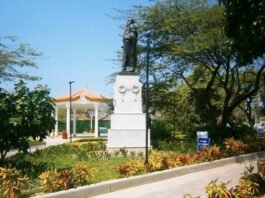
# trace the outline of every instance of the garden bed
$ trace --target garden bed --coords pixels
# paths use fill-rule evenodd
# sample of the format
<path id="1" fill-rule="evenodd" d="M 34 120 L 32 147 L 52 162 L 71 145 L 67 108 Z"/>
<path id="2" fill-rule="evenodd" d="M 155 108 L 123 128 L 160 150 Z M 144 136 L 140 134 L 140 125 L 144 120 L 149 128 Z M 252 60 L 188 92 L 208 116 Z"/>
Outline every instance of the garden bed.
<path id="1" fill-rule="evenodd" d="M 128 176 L 143 175 L 148 174 L 152 179 L 152 182 L 162 178 L 167 179 L 168 177 L 175 176 L 173 173 L 176 167 L 185 166 L 181 168 L 177 168 L 177 174 L 187 174 L 188 168 L 193 166 L 194 171 L 204 170 L 199 167 L 206 167 L 210 168 L 211 165 L 220 163 L 218 159 L 227 158 L 222 160 L 222 164 L 226 163 L 231 163 L 227 157 L 235 156 L 256 150 L 264 150 L 264 142 L 255 142 L 254 146 L 245 144 L 232 138 L 225 140 L 225 150 L 221 150 L 218 146 L 215 145 L 208 148 L 204 148 L 202 152 L 196 152 L 186 149 L 182 141 L 180 145 L 183 147 L 180 151 L 161 151 L 153 150 L 149 156 L 149 164 L 144 165 L 144 157 L 142 153 L 129 152 L 122 148 L 119 152 L 110 153 L 106 152 L 106 146 L 104 141 L 80 142 L 66 143 L 62 145 L 48 147 L 44 149 L 38 150 L 31 154 L 19 154 L 10 158 L 7 162 L 7 167 L 13 167 L 19 170 L 18 178 L 25 175 L 29 178 L 28 182 L 23 190 L 24 197 L 27 197 L 39 194 L 48 193 L 77 187 L 88 184 L 92 186 L 100 182 L 104 182 L 125 177 L 125 182 Z M 236 157 L 237 163 L 245 159 L 241 157 Z M 172 169 L 164 175 L 164 169 Z M 75 176 L 79 174 L 82 181 Z M 138 181 L 139 185 L 144 182 Z M 149 173 L 159 171 L 158 173 Z M 150 183 L 151 179 L 147 179 Z M 134 182 L 129 182 L 129 185 Z M 119 187 L 112 187 L 112 189 Z"/>
<path id="2" fill-rule="evenodd" d="M 210 162 L 206 162 L 199 164 L 195 164 L 183 167 L 179 167 L 168 170 L 165 170 L 158 172 L 149 173 L 144 175 L 136 176 L 114 180 L 106 182 L 103 182 L 73 189 L 68 190 L 35 197 L 36 198 L 50 198 L 65 197 L 65 196 L 69 197 L 82 198 L 95 196 L 112 192 L 124 189 L 146 184 L 151 183 L 184 175 L 200 171 L 207 170 L 214 168 L 219 167 L 230 164 L 237 163 L 242 163 L 258 159 L 265 158 L 265 151 L 261 152 L 243 155 L 214 161 Z"/>

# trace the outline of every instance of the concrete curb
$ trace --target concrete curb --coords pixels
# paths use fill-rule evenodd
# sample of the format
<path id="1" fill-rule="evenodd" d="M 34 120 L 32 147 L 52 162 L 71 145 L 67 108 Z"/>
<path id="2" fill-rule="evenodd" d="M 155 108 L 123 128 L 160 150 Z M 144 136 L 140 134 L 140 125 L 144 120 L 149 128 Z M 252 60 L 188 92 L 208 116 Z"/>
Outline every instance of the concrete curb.
<path id="1" fill-rule="evenodd" d="M 31 143 L 30 145 L 30 148 L 36 148 L 34 147 L 44 146 L 45 147 L 46 146 L 46 142 L 39 142 L 35 143 Z"/>
<path id="2" fill-rule="evenodd" d="M 241 163 L 253 161 L 258 159 L 265 158 L 265 151 L 260 152 L 242 155 L 240 156 L 227 158 L 210 162 L 206 162 L 187 166 L 179 167 L 167 170 L 145 174 L 145 175 L 136 176 L 109 181 L 76 188 L 77 189 L 71 189 L 64 191 L 57 192 L 44 195 L 36 196 L 33 198 L 73 198 L 71 197 L 80 198 L 87 198 L 116 191 L 137 186 L 151 183 L 180 176 L 187 174 L 219 167 L 235 163 Z"/>

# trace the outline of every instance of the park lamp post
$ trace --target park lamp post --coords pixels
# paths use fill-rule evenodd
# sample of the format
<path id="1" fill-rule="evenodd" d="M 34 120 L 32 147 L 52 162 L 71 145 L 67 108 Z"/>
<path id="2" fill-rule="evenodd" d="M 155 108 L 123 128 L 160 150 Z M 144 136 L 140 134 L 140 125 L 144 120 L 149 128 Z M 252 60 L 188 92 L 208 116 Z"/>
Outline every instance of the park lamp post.
<path id="1" fill-rule="evenodd" d="M 146 49 L 147 47 L 146 62 L 146 105 L 146 134 L 145 151 L 145 164 L 148 164 L 148 139 L 149 123 L 149 62 L 150 56 L 149 58 L 150 52 L 150 35 L 149 33 L 146 35 L 147 39 L 147 44 Z"/>
<path id="2" fill-rule="evenodd" d="M 72 84 L 76 81 L 69 81 L 70 91 L 70 120 L 69 124 L 70 128 L 70 144 L 72 141 L 72 131 L 71 122 L 72 108 Z"/>

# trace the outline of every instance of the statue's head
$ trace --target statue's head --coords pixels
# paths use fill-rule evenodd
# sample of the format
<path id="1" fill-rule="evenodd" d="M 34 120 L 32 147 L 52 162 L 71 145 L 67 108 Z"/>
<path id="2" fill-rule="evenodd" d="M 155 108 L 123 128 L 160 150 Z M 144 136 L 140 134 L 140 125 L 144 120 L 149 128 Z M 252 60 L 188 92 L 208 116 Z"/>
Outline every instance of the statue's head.
<path id="1" fill-rule="evenodd" d="M 134 22 L 135 22 L 133 18 L 128 18 L 127 24 L 134 24 Z"/>

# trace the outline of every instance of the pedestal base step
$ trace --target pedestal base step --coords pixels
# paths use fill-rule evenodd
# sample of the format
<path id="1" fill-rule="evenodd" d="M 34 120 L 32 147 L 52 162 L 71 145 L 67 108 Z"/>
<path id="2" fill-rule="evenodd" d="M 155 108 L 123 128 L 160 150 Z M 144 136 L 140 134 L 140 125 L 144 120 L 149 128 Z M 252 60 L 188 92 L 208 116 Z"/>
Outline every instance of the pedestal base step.
<path id="1" fill-rule="evenodd" d="M 111 153 L 118 152 L 124 150 L 126 151 L 128 155 L 131 155 L 133 151 L 134 153 L 134 154 L 138 155 L 142 155 L 145 156 L 145 154 L 146 148 L 144 147 L 108 147 L 108 144 L 107 146 L 107 151 Z M 152 148 L 151 145 L 150 147 L 148 147 L 149 152 Z"/>
<path id="2" fill-rule="evenodd" d="M 145 148 L 146 144 L 146 133 L 145 129 L 112 129 L 108 130 L 108 138 L 107 147 L 110 148 L 125 148 L 123 147 L 130 148 Z M 150 131 L 149 129 L 148 140 L 148 146 L 150 146 Z"/>

